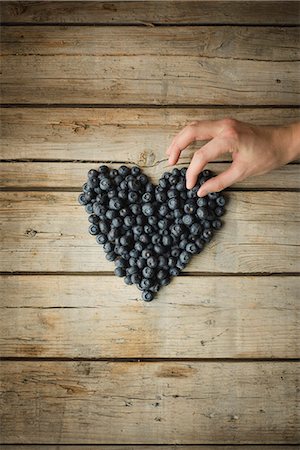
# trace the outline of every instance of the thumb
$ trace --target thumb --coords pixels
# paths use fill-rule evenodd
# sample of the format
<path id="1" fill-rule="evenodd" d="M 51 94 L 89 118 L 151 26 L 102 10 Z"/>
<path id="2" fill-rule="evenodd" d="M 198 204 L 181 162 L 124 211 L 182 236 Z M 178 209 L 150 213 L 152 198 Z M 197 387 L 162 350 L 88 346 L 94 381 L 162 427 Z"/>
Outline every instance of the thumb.
<path id="1" fill-rule="evenodd" d="M 243 178 L 243 170 L 238 166 L 233 163 L 228 169 L 219 175 L 210 179 L 202 185 L 198 192 L 198 196 L 203 197 L 212 192 L 219 192 L 235 183 Z"/>

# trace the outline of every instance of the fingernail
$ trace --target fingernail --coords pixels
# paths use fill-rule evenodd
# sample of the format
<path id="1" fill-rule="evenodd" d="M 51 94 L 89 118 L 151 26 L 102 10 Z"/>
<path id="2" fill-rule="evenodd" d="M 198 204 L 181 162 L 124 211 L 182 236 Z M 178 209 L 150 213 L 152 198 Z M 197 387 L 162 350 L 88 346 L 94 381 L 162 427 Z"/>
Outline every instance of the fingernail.
<path id="1" fill-rule="evenodd" d="M 203 197 L 207 195 L 207 193 L 205 189 L 200 188 L 197 194 L 199 197 Z"/>

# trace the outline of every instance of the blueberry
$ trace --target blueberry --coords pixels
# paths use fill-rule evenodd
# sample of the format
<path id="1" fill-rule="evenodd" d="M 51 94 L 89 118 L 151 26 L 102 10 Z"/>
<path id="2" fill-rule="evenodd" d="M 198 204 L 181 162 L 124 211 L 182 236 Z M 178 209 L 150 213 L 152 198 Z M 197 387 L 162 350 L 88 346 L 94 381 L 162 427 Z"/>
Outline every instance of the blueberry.
<path id="1" fill-rule="evenodd" d="M 169 199 L 178 197 L 178 193 L 179 194 L 177 190 L 175 188 L 168 190 L 167 195 L 167 196 Z"/>
<path id="2" fill-rule="evenodd" d="M 98 244 L 102 244 L 102 245 L 106 243 L 108 240 L 106 235 L 104 234 L 98 234 L 96 238 L 96 240 Z"/>
<path id="3" fill-rule="evenodd" d="M 162 269 L 158 271 L 156 276 L 158 280 L 161 280 L 167 277 L 167 271 Z"/>
<path id="4" fill-rule="evenodd" d="M 143 278 L 140 283 L 140 285 L 143 291 L 144 290 L 148 290 L 151 286 L 152 285 L 151 280 L 147 278 Z"/>
<path id="5" fill-rule="evenodd" d="M 78 201 L 80 205 L 86 205 L 89 203 L 89 199 L 88 201 L 86 195 L 87 194 L 81 193 L 78 198 Z"/>
<path id="6" fill-rule="evenodd" d="M 140 225 L 136 225 L 138 226 L 133 227 L 133 231 L 134 235 L 138 237 L 139 236 L 143 233 L 143 227 Z"/>
<path id="7" fill-rule="evenodd" d="M 136 177 L 140 174 L 141 170 L 138 166 L 133 166 L 131 169 L 131 174 L 135 177 Z"/>
<path id="8" fill-rule="evenodd" d="M 195 223 L 191 225 L 190 230 L 191 234 L 195 235 L 199 235 L 201 233 L 202 229 L 201 225 L 199 223 Z"/>
<path id="9" fill-rule="evenodd" d="M 93 169 L 92 169 L 88 171 L 88 177 L 89 179 L 96 178 L 98 177 L 99 173 L 97 170 Z"/>
<path id="10" fill-rule="evenodd" d="M 187 251 L 183 251 L 180 255 L 179 258 L 182 263 L 187 264 L 190 260 L 191 256 Z"/>
<path id="11" fill-rule="evenodd" d="M 127 261 L 123 258 L 118 258 L 115 262 L 115 266 L 117 267 L 126 268 L 128 265 Z"/>
<path id="12" fill-rule="evenodd" d="M 142 270 L 143 277 L 146 278 L 152 278 L 154 276 L 155 272 L 156 271 L 152 268 L 147 266 Z"/>
<path id="13" fill-rule="evenodd" d="M 133 227 L 135 224 L 135 218 L 132 216 L 126 216 L 124 219 L 124 224 L 128 227 Z"/>
<path id="14" fill-rule="evenodd" d="M 142 252 L 143 248 L 144 248 L 141 242 L 135 242 L 134 247 L 137 251 Z"/>
<path id="15" fill-rule="evenodd" d="M 91 189 L 93 189 L 99 186 L 99 181 L 98 177 L 93 177 L 95 178 L 90 178 L 87 183 L 88 187 Z"/>
<path id="16" fill-rule="evenodd" d="M 168 182 L 166 179 L 162 178 L 159 180 L 159 185 L 162 189 L 166 189 L 167 188 L 169 183 Z"/>
<path id="17" fill-rule="evenodd" d="M 158 265 L 158 259 L 153 256 L 150 256 L 147 260 L 147 266 L 151 268 L 156 268 Z"/>
<path id="18" fill-rule="evenodd" d="M 111 229 L 107 235 L 107 237 L 110 242 L 114 242 L 118 234 L 116 232 L 117 229 Z"/>
<path id="19" fill-rule="evenodd" d="M 214 210 L 216 216 L 218 217 L 222 216 L 225 212 L 225 208 L 224 207 L 218 206 L 215 210 L 215 212 Z"/>
<path id="20" fill-rule="evenodd" d="M 120 199 L 125 200 L 127 199 L 127 191 L 124 189 L 120 189 L 117 194 Z"/>
<path id="21" fill-rule="evenodd" d="M 105 215 L 108 220 L 111 220 L 117 217 L 118 215 L 117 211 L 113 210 L 107 210 Z"/>
<path id="22" fill-rule="evenodd" d="M 211 239 L 213 235 L 213 231 L 210 229 L 206 229 L 208 230 L 204 230 L 202 234 L 202 238 L 203 238 L 205 242 L 209 242 Z"/>
<path id="23" fill-rule="evenodd" d="M 180 204 L 179 200 L 175 197 L 170 199 L 169 198 L 168 205 L 169 209 L 172 210 L 177 210 L 175 209 L 179 208 Z"/>
<path id="24" fill-rule="evenodd" d="M 144 225 L 145 223 L 145 216 L 141 215 L 137 215 L 136 218 L 136 224 L 139 225 Z"/>
<path id="25" fill-rule="evenodd" d="M 168 260 L 168 265 L 171 269 L 172 268 L 176 266 L 176 261 L 177 261 L 175 257 L 169 257 Z"/>
<path id="26" fill-rule="evenodd" d="M 134 284 L 133 283 L 131 279 L 131 276 L 125 276 L 124 280 L 125 284 L 130 285 Z"/>
<path id="27" fill-rule="evenodd" d="M 119 215 L 122 217 L 125 217 L 130 214 L 130 213 L 129 209 L 125 208 L 123 208 L 119 211 Z"/>
<path id="28" fill-rule="evenodd" d="M 109 176 L 111 177 L 109 178 L 115 179 L 118 175 L 118 171 L 116 169 L 112 169 L 110 172 Z"/>
<path id="29" fill-rule="evenodd" d="M 144 234 L 142 234 L 139 238 L 140 242 L 143 244 L 148 244 L 150 241 L 150 239 L 148 235 Z"/>
<path id="30" fill-rule="evenodd" d="M 184 225 L 188 226 L 192 225 L 192 224 L 194 221 L 193 216 L 189 214 L 187 214 L 182 217 L 182 221 Z"/>
<path id="31" fill-rule="evenodd" d="M 88 221 L 92 224 L 97 224 L 99 223 L 99 219 L 97 215 L 93 214 L 92 214 L 88 217 Z"/>
<path id="32" fill-rule="evenodd" d="M 155 195 L 156 200 L 161 203 L 165 202 L 167 199 L 167 194 L 164 192 L 157 192 Z"/>
<path id="33" fill-rule="evenodd" d="M 139 181 L 142 185 L 146 185 L 148 182 L 148 177 L 146 175 L 142 174 L 140 174 L 139 176 L 138 174 L 137 181 Z"/>
<path id="34" fill-rule="evenodd" d="M 154 283 L 156 284 L 152 284 L 150 288 L 151 292 L 157 293 L 159 291 L 160 287 L 159 283 Z"/>
<path id="35" fill-rule="evenodd" d="M 171 231 L 171 235 L 172 233 L 175 237 L 179 237 L 182 234 L 183 230 L 182 226 L 179 224 L 174 224 L 176 225 L 172 225 L 170 229 Z"/>
<path id="36" fill-rule="evenodd" d="M 130 172 L 130 170 L 127 166 L 123 165 L 118 169 L 119 176 L 120 174 L 122 177 L 126 177 Z"/>
<path id="37" fill-rule="evenodd" d="M 105 234 L 109 233 L 110 229 L 110 227 L 108 221 L 101 221 L 100 223 L 99 221 L 99 226 L 101 233 Z"/>
<path id="38" fill-rule="evenodd" d="M 180 269 L 177 267 L 174 267 L 170 268 L 169 272 L 170 276 L 178 276 L 180 273 Z"/>
<path id="39" fill-rule="evenodd" d="M 217 197 L 216 201 L 217 205 L 223 207 L 225 205 L 226 201 L 224 196 L 221 195 Z"/>
<path id="40" fill-rule="evenodd" d="M 130 191 L 128 194 L 128 200 L 130 203 L 134 203 L 134 204 L 139 200 L 139 196 L 137 192 L 133 191 Z"/>
<path id="41" fill-rule="evenodd" d="M 175 187 L 176 187 L 177 191 L 181 192 L 184 191 L 185 187 L 185 185 L 183 181 L 178 181 L 178 182 Z"/>
<path id="42" fill-rule="evenodd" d="M 153 200 L 153 195 L 149 192 L 147 192 L 143 194 L 142 199 L 145 203 L 151 203 Z"/>
<path id="43" fill-rule="evenodd" d="M 116 267 L 114 271 L 115 275 L 119 277 L 124 277 L 126 274 L 125 270 L 121 267 Z"/>
<path id="44" fill-rule="evenodd" d="M 131 280 L 133 284 L 139 284 L 141 280 L 141 276 L 137 273 L 133 273 L 131 276 Z"/>
<path id="45" fill-rule="evenodd" d="M 179 243 L 179 248 L 182 250 L 184 250 L 186 247 L 188 243 L 188 240 L 186 239 L 182 239 Z"/>
<path id="46" fill-rule="evenodd" d="M 149 203 L 145 203 L 142 207 L 142 211 L 145 216 L 150 217 L 148 216 L 153 216 L 154 212 L 154 208 L 153 204 Z"/>
<path id="47" fill-rule="evenodd" d="M 160 280 L 160 285 L 162 286 L 166 286 L 170 283 L 170 279 L 169 277 L 165 277 L 167 278 L 162 278 L 164 279 Z"/>
<path id="48" fill-rule="evenodd" d="M 157 224 L 158 220 L 159 219 L 155 216 L 150 216 L 149 215 L 148 220 L 149 225 L 154 226 Z"/>
<path id="49" fill-rule="evenodd" d="M 162 244 L 166 247 L 171 246 L 173 242 L 173 241 L 171 237 L 172 236 L 166 235 L 164 236 L 163 236 L 162 240 Z"/>
<path id="50" fill-rule="evenodd" d="M 139 274 L 139 270 L 137 266 L 135 265 L 131 266 L 129 266 L 126 271 L 127 275 Z"/>
<path id="51" fill-rule="evenodd" d="M 127 246 L 131 244 L 132 239 L 128 236 L 123 236 L 120 238 L 120 242 L 121 246 Z"/>
<path id="52" fill-rule="evenodd" d="M 93 204 L 91 203 L 89 203 L 85 205 L 85 209 L 88 214 L 91 214 L 93 211 Z"/>
<path id="53" fill-rule="evenodd" d="M 208 169 L 204 170 L 201 174 L 204 178 L 208 178 L 207 179 L 212 177 L 213 175 L 213 173 L 209 170 Z"/>
<path id="54" fill-rule="evenodd" d="M 171 256 L 176 257 L 174 258 L 178 258 L 181 252 L 180 253 L 180 249 L 175 247 L 176 248 L 172 248 L 171 251 Z"/>
<path id="55" fill-rule="evenodd" d="M 137 261 L 137 266 L 139 269 L 143 269 L 147 264 L 147 260 L 143 258 L 139 258 Z"/>
<path id="56" fill-rule="evenodd" d="M 198 249 L 196 244 L 192 243 L 188 243 L 186 247 L 186 251 L 189 253 L 193 254 L 197 254 Z"/>
<path id="57" fill-rule="evenodd" d="M 114 249 L 114 245 L 110 242 L 106 242 L 103 246 L 104 251 L 107 253 L 112 252 Z"/>
<path id="58" fill-rule="evenodd" d="M 132 249 L 129 253 L 130 257 L 131 257 L 135 259 L 136 259 L 138 258 L 140 254 L 136 249 Z"/>
<path id="59" fill-rule="evenodd" d="M 105 165 L 101 165 L 98 170 L 99 174 L 104 175 L 102 174 L 107 174 L 109 172 L 109 168 Z"/>
<path id="60" fill-rule="evenodd" d="M 157 254 L 159 255 L 163 255 L 163 254 L 165 251 L 164 247 L 158 244 L 156 244 L 155 246 L 154 244 L 154 249 Z"/>
<path id="61" fill-rule="evenodd" d="M 117 228 L 122 226 L 123 222 L 122 218 L 118 217 L 116 217 L 112 220 L 111 225 L 113 228 Z"/>
<path id="62" fill-rule="evenodd" d="M 103 178 L 100 180 L 100 184 L 99 184 L 101 189 L 105 191 L 107 191 L 111 190 L 112 186 L 113 186 L 111 180 L 108 178 Z"/>
<path id="63" fill-rule="evenodd" d="M 214 200 L 218 197 L 219 193 L 215 192 L 211 192 L 213 193 L 208 193 L 207 197 L 212 200 Z"/>
<path id="64" fill-rule="evenodd" d="M 195 203 L 193 202 L 187 202 L 184 206 L 184 212 L 187 214 L 195 214 L 195 213 L 197 209 L 197 207 Z"/>
<path id="65" fill-rule="evenodd" d="M 199 250 L 202 251 L 204 246 L 203 241 L 199 238 L 197 239 L 196 239 L 195 243 Z"/>
<path id="66" fill-rule="evenodd" d="M 91 224 L 89 228 L 89 232 L 91 235 L 95 235 L 99 234 L 99 229 L 98 225 L 93 224 L 92 225 Z"/>
<path id="67" fill-rule="evenodd" d="M 207 205 L 207 199 L 205 197 L 201 197 L 197 199 L 197 203 L 198 207 L 202 207 Z"/>
<path id="68" fill-rule="evenodd" d="M 160 255 L 158 258 L 158 266 L 161 270 L 162 269 L 167 267 L 167 258 L 164 256 Z"/>
<path id="69" fill-rule="evenodd" d="M 153 292 L 152 292 L 148 290 L 144 290 L 142 294 L 142 299 L 147 302 L 148 302 L 152 301 L 154 297 Z"/>
<path id="70" fill-rule="evenodd" d="M 142 213 L 142 209 L 140 204 L 131 204 L 130 207 L 131 212 L 135 215 L 140 215 Z"/>
<path id="71" fill-rule="evenodd" d="M 109 208 L 113 210 L 120 210 L 122 207 L 122 203 L 120 199 L 116 197 L 114 197 L 110 199 L 109 204 Z"/>
<path id="72" fill-rule="evenodd" d="M 215 229 L 220 229 L 222 226 L 222 221 L 219 219 L 215 219 L 212 223 L 212 227 Z"/>
<path id="73" fill-rule="evenodd" d="M 111 251 L 112 252 L 108 252 L 106 255 L 106 259 L 109 261 L 113 261 L 115 260 L 117 256 L 115 252 Z"/>
<path id="74" fill-rule="evenodd" d="M 168 227 L 169 223 L 167 219 L 160 219 L 158 222 L 158 228 L 161 230 L 166 230 Z"/>
<path id="75" fill-rule="evenodd" d="M 153 227 L 152 227 L 148 224 L 147 223 L 144 227 L 144 231 L 146 234 L 151 235 L 153 232 Z"/>
<path id="76" fill-rule="evenodd" d="M 175 186 L 176 185 L 178 181 L 178 177 L 176 176 L 172 175 L 168 178 L 170 179 L 168 180 L 171 186 Z"/>

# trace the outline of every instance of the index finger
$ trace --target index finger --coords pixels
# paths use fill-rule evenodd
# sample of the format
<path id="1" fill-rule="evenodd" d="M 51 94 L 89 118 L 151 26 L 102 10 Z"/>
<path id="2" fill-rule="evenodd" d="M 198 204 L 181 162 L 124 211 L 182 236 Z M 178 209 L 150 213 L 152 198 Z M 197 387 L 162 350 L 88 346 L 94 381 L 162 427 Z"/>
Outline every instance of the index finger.
<path id="1" fill-rule="evenodd" d="M 208 121 L 204 120 L 193 122 L 188 125 L 175 136 L 171 144 L 168 148 L 166 152 L 169 156 L 169 164 L 171 165 L 176 164 L 182 151 L 189 145 L 197 140 L 206 140 L 211 139 L 217 135 L 222 129 L 221 121 Z"/>

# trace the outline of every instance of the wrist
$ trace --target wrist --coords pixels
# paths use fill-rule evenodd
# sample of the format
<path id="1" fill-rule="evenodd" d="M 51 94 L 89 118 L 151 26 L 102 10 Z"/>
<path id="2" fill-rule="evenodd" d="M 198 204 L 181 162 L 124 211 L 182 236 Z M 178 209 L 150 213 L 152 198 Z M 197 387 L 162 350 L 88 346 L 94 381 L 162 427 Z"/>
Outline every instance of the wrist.
<path id="1" fill-rule="evenodd" d="M 280 127 L 276 129 L 275 136 L 275 144 L 279 151 L 282 157 L 283 163 L 286 164 L 299 158 L 300 158 L 300 123 L 296 123 Z"/>

